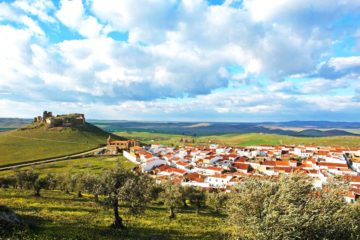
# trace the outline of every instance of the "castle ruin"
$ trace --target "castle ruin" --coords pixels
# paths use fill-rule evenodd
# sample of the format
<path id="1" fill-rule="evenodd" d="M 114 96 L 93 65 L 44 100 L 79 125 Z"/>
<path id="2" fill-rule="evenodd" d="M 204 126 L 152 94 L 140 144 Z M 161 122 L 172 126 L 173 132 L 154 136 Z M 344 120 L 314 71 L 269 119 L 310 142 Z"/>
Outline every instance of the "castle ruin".
<path id="1" fill-rule="evenodd" d="M 52 112 L 50 112 L 44 111 L 42 116 L 39 116 L 35 117 L 33 123 L 39 124 L 43 124 L 48 127 L 64 127 L 83 126 L 85 123 L 85 119 L 84 114 L 76 113 L 61 115 L 59 115 L 53 116 Z"/>

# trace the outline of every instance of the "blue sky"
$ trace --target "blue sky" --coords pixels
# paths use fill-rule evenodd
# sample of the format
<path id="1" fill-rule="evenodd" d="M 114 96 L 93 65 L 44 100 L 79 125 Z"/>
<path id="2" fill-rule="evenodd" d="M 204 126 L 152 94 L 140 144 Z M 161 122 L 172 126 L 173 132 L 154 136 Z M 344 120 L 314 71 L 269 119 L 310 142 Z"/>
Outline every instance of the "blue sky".
<path id="1" fill-rule="evenodd" d="M 105 119 L 198 121 L 272 121 L 305 120 L 359 121 L 360 113 L 360 2 L 352 0 L 333 1 L 325 0 L 171 0 L 75 0 L 69 1 L 23 0 L 19 1 L 0 1 L 0 117 L 32 117 L 47 109 L 56 113 L 83 112 L 88 118 Z"/>

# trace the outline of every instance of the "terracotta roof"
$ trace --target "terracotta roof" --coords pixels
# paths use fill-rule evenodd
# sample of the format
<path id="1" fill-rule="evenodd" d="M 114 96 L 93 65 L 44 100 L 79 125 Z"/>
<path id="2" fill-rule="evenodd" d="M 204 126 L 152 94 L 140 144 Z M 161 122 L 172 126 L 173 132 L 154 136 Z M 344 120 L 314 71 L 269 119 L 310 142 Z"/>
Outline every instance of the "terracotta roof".
<path id="1" fill-rule="evenodd" d="M 202 182 L 204 182 L 204 180 L 203 176 L 197 173 L 190 173 L 184 176 L 186 177 L 183 177 L 191 181 Z"/>
<path id="2" fill-rule="evenodd" d="M 234 163 L 233 166 L 235 168 L 243 170 L 248 170 L 249 168 L 249 164 L 241 163 Z"/>
<path id="3" fill-rule="evenodd" d="M 218 171 L 222 171 L 223 169 L 219 167 L 212 166 L 208 166 L 207 169 L 208 170 Z"/>
<path id="4" fill-rule="evenodd" d="M 180 162 L 182 161 L 175 163 L 178 165 L 185 166 L 189 164 L 189 162 Z"/>
<path id="5" fill-rule="evenodd" d="M 346 168 L 348 167 L 346 163 L 341 163 L 325 162 L 319 162 L 318 165 L 320 166 L 335 167 L 346 167 Z"/>
<path id="6" fill-rule="evenodd" d="M 344 176 L 345 179 L 351 182 L 359 182 L 360 184 L 360 176 Z"/>
<path id="7" fill-rule="evenodd" d="M 279 167 L 289 167 L 290 166 L 290 162 L 288 161 L 276 161 L 276 166 Z"/>
<path id="8" fill-rule="evenodd" d="M 172 167 L 169 168 L 164 171 L 166 171 L 170 173 L 177 173 L 182 175 L 186 173 L 186 171 L 184 170 Z"/>

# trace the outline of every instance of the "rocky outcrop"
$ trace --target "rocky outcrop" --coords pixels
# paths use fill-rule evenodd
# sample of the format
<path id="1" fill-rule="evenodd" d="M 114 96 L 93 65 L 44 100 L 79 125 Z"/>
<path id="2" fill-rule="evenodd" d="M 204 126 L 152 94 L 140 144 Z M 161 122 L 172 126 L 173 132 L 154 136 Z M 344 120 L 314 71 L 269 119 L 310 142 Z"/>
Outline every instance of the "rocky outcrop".
<path id="1" fill-rule="evenodd" d="M 3 228 L 15 226 L 22 225 L 22 220 L 16 215 L 14 211 L 4 206 L 0 206 L 0 228 Z"/>

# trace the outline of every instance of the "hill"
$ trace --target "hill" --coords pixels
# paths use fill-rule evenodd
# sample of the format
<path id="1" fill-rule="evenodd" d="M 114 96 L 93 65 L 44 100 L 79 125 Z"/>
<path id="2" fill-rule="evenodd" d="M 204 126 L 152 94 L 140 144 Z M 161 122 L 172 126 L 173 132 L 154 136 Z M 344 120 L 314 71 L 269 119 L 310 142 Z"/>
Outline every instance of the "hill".
<path id="1" fill-rule="evenodd" d="M 267 144 L 272 145 L 289 144 L 293 144 L 297 145 L 301 144 L 308 145 L 331 146 L 360 147 L 360 136 L 338 136 L 316 137 L 308 137 L 290 136 L 275 134 L 267 134 L 251 133 L 249 134 L 229 134 L 218 136 L 214 136 L 200 137 L 197 141 L 204 142 L 208 142 L 210 141 L 222 144 L 231 145 L 239 145 L 243 146 L 256 145 Z"/>
<path id="2" fill-rule="evenodd" d="M 314 145 L 331 146 L 360 147 L 360 136 L 342 136 L 320 137 L 309 137 L 291 136 L 276 134 L 249 133 L 247 134 L 231 134 L 215 135 L 195 137 L 187 137 L 182 135 L 147 132 L 128 132 L 117 132 L 118 135 L 128 138 L 136 139 L 149 144 L 155 143 L 179 145 L 185 145 L 181 141 L 181 139 L 194 139 L 194 144 L 208 144 L 211 142 L 227 145 L 249 146 L 250 145 L 269 144 L 273 145 L 286 144 L 301 144 Z"/>
<path id="3" fill-rule="evenodd" d="M 257 133 L 276 134 L 294 136 L 314 137 L 337 136 L 354 136 L 359 135 L 354 132 L 360 125 L 355 123 L 329 122 L 303 122 L 265 123 L 247 123 L 215 122 L 208 123 L 186 122 L 147 122 L 125 121 L 103 121 L 99 120 L 92 123 L 97 126 L 111 132 L 120 131 L 140 131 L 161 133 L 174 134 L 193 136 L 203 136 L 227 134 L 238 134 Z M 315 126 L 312 128 L 308 128 L 311 126 Z"/>
<path id="4" fill-rule="evenodd" d="M 208 135 L 237 133 L 241 134 L 248 133 L 260 133 L 277 134 L 295 136 L 317 137 L 332 136 L 349 136 L 360 135 L 360 122 L 341 122 L 319 121 L 299 121 L 277 122 L 192 122 L 157 122 L 135 121 L 105 120 L 89 120 L 87 121 L 109 132 L 122 131 L 144 131 L 161 133 L 165 133 L 204 136 Z M 0 118 L 0 131 L 18 128 L 33 121 L 29 119 L 12 118 Z"/>
<path id="5" fill-rule="evenodd" d="M 0 118 L 0 131 L 3 131 L 15 129 L 23 126 L 30 123 L 31 121 L 31 119 L 13 118 Z"/>
<path id="6" fill-rule="evenodd" d="M 20 129 L 4 132 L 0 132 L 0 166 L 10 164 L 31 161 L 45 158 L 61 156 L 84 151 L 104 145 L 109 134 L 101 129 L 91 124 L 87 123 L 83 126 L 73 127 L 63 127 L 47 128 L 43 126 L 36 126 L 32 124 Z"/>

